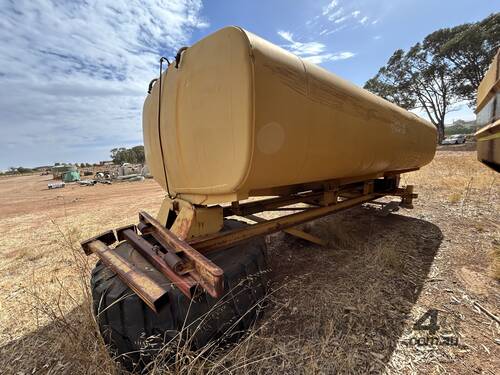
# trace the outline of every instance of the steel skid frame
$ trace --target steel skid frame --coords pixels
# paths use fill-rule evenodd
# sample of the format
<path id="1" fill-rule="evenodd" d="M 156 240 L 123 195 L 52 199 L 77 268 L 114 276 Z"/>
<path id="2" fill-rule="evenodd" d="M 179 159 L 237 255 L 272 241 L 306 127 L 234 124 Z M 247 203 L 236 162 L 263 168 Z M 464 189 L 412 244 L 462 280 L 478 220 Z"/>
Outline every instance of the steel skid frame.
<path id="1" fill-rule="evenodd" d="M 262 199 L 233 202 L 225 206 L 197 206 L 178 198 L 174 199 L 166 198 L 168 210 L 157 219 L 144 212 L 139 212 L 139 223 L 107 232 L 82 242 L 81 245 L 87 255 L 95 254 L 110 268 L 155 312 L 168 300 L 168 291 L 173 285 L 191 299 L 204 292 L 215 298 L 221 297 L 224 290 L 224 271 L 205 256 L 209 252 L 232 247 L 256 237 L 282 231 L 322 246 L 324 241 L 295 227 L 301 224 L 344 210 L 370 202 L 384 204 L 375 200 L 385 196 L 401 197 L 400 201 L 387 207 L 401 206 L 412 209 L 412 200 L 418 196 L 413 193 L 413 186 L 399 187 L 400 172 L 361 177 L 356 179 L 332 180 L 263 190 L 251 192 L 252 197 L 262 195 Z M 142 257 L 144 263 L 160 272 L 165 282 L 151 277 L 129 259 L 118 254 L 111 246 L 118 241 L 127 241 Z M 256 223 L 242 228 L 225 231 L 221 231 L 224 218 L 234 216 L 244 217 Z M 283 215 L 269 220 L 256 215 L 268 211 L 282 211 Z"/>

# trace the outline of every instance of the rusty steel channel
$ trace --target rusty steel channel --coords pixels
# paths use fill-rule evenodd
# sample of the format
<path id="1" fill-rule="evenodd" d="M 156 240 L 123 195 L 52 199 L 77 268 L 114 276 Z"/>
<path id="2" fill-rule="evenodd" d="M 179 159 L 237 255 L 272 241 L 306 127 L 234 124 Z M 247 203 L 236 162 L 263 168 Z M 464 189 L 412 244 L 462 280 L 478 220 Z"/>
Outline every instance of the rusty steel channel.
<path id="1" fill-rule="evenodd" d="M 157 248 L 142 237 L 137 234 L 135 226 L 129 226 L 115 230 L 119 241 L 127 240 L 132 246 L 138 252 L 169 280 L 177 286 L 181 292 L 189 298 L 194 297 L 197 283 L 193 278 L 188 275 L 179 275 L 182 267 L 182 260 L 174 253 L 167 251 L 165 255 Z"/>
<path id="2" fill-rule="evenodd" d="M 384 193 L 371 193 L 342 201 L 332 205 L 323 207 L 311 208 L 301 212 L 284 216 L 255 224 L 247 227 L 200 238 L 195 238 L 188 242 L 192 247 L 201 252 L 206 253 L 212 251 L 229 247 L 245 241 L 251 238 L 276 232 L 328 215 L 332 213 L 347 209 L 373 200 L 385 195 L 392 195 Z"/>
<path id="3" fill-rule="evenodd" d="M 116 273 L 121 280 L 127 285 L 152 309 L 157 313 L 168 300 L 168 291 L 170 288 L 170 284 L 161 285 L 146 275 L 125 259 L 117 254 L 114 250 L 110 248 L 103 242 L 99 240 L 94 240 L 82 245 L 86 251 L 96 254 L 112 271 Z"/>

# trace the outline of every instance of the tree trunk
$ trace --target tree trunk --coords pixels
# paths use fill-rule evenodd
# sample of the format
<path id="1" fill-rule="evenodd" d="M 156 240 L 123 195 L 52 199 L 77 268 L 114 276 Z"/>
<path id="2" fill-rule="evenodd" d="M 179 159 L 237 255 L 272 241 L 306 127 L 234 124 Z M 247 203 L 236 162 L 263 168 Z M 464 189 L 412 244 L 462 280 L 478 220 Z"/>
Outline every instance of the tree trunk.
<path id="1" fill-rule="evenodd" d="M 436 126 L 438 133 L 438 144 L 441 144 L 444 138 L 444 119 L 443 121 L 439 121 L 436 125 Z"/>

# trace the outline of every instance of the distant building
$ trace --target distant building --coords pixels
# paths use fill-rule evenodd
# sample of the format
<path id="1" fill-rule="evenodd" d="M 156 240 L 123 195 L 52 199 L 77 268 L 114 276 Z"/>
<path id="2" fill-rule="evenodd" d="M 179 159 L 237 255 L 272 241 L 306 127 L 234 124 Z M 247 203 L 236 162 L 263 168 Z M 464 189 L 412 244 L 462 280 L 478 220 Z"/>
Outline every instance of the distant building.
<path id="1" fill-rule="evenodd" d="M 102 166 L 107 165 L 112 165 L 114 164 L 113 161 L 101 161 L 98 163 Z"/>

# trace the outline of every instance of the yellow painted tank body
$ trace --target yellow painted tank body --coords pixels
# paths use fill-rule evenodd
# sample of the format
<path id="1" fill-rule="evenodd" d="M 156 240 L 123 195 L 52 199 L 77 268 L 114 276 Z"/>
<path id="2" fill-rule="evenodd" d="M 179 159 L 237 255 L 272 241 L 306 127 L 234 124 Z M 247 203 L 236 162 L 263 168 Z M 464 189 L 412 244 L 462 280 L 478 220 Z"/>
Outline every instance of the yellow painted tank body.
<path id="1" fill-rule="evenodd" d="M 153 177 L 166 189 L 165 170 L 168 177 L 168 187 L 171 193 L 198 204 L 212 204 L 245 199 L 257 190 L 332 179 L 357 177 L 383 172 L 419 168 L 431 161 L 436 151 L 436 129 L 432 124 L 407 111 L 340 78 L 331 73 L 288 52 L 238 27 L 226 27 L 206 37 L 184 51 L 178 67 L 173 62 L 162 76 L 161 117 L 158 123 L 159 83 L 155 84 L 144 105 L 143 124 L 146 159 Z"/>

